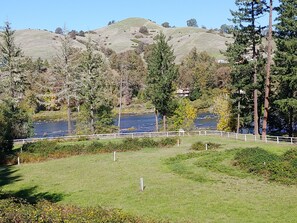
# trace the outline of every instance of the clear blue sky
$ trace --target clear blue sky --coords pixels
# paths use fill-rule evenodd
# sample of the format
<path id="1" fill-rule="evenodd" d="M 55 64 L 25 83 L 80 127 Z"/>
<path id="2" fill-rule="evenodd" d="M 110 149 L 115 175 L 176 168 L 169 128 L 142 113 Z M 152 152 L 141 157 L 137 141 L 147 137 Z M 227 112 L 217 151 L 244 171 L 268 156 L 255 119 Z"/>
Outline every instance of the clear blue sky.
<path id="1" fill-rule="evenodd" d="M 218 28 L 225 23 L 230 24 L 227 18 L 231 18 L 230 9 L 235 9 L 235 0 L 102 0 L 10 0 L 1 0 L 0 21 L 2 25 L 6 21 L 11 22 L 13 29 L 45 29 L 53 31 L 58 27 L 62 27 L 66 26 L 68 30 L 92 30 L 106 26 L 108 22 L 112 20 L 119 21 L 131 17 L 140 17 L 152 20 L 159 24 L 167 21 L 172 26 L 180 27 L 185 26 L 188 19 L 195 18 L 199 26 L 205 25 L 208 28 Z"/>

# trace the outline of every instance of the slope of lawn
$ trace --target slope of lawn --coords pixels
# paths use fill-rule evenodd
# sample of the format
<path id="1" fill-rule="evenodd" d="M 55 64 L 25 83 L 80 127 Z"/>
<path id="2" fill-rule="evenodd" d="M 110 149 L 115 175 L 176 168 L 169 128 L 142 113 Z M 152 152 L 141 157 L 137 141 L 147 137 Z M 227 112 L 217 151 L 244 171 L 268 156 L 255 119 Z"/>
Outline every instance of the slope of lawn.
<path id="1" fill-rule="evenodd" d="M 4 192 L 18 193 L 20 191 L 26 192 L 25 196 L 51 195 L 60 204 L 74 204 L 82 207 L 99 205 L 106 208 L 119 208 L 134 215 L 151 217 L 158 220 L 165 219 L 174 222 L 294 222 L 297 217 L 297 185 L 289 186 L 277 183 L 272 183 L 258 176 L 254 176 L 243 172 L 236 167 L 232 166 L 232 148 L 260 147 L 279 155 L 293 147 L 287 144 L 270 144 L 250 142 L 243 142 L 217 137 L 195 136 L 197 137 L 183 137 L 181 146 L 176 146 L 169 148 L 148 148 L 138 151 L 117 153 L 117 161 L 113 162 L 113 153 L 76 156 L 63 159 L 52 160 L 44 162 L 10 167 L 6 181 L 2 183 Z M 195 152 L 201 153 L 201 157 L 183 160 L 179 162 L 170 162 L 170 158 L 174 160 L 177 155 L 190 153 L 190 146 L 197 141 L 218 143 L 222 145 L 218 151 L 222 151 L 223 158 L 212 160 L 213 156 L 207 155 L 205 151 Z M 141 193 L 139 183 L 140 176 L 144 178 L 145 189 Z M 0 171 L 4 172 L 4 167 L 0 167 Z"/>

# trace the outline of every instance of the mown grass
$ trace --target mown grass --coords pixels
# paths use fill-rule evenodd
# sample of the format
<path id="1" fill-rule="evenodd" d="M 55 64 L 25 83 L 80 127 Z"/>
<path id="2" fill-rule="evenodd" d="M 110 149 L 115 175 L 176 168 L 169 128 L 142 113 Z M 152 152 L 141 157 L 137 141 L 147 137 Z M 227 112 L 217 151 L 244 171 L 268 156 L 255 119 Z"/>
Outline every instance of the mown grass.
<path id="1" fill-rule="evenodd" d="M 233 154 L 235 148 L 260 147 L 280 156 L 292 146 L 281 144 L 268 144 L 257 142 L 244 142 L 216 137 L 194 136 L 196 137 L 183 137 L 181 145 L 163 149 L 148 148 L 137 151 L 130 151 L 117 154 L 117 161 L 114 163 L 112 153 L 78 156 L 34 164 L 26 164 L 12 167 L 15 172 L 11 172 L 11 176 L 20 175 L 19 179 L 3 186 L 3 192 L 14 192 L 27 187 L 37 186 L 38 193 L 47 192 L 59 194 L 63 194 L 63 198 L 58 204 L 73 204 L 83 207 L 90 206 L 94 207 L 99 205 L 106 208 L 119 208 L 134 215 L 151 217 L 155 219 L 167 219 L 173 222 L 294 222 L 297 216 L 297 193 L 296 186 L 290 186 L 269 182 L 260 177 L 247 174 L 236 168 L 228 161 Z M 196 141 L 209 142 L 214 142 L 222 145 L 218 151 L 198 152 L 193 153 L 193 158 L 187 159 L 181 158 L 180 166 L 174 167 L 182 173 L 175 171 L 167 161 L 183 153 L 182 157 L 191 154 L 190 146 Z M 142 193 L 138 183 L 140 177 L 144 177 L 145 189 Z M 189 178 L 183 175 L 184 171 L 189 171 Z M 195 154 L 203 154 L 201 157 Z"/>

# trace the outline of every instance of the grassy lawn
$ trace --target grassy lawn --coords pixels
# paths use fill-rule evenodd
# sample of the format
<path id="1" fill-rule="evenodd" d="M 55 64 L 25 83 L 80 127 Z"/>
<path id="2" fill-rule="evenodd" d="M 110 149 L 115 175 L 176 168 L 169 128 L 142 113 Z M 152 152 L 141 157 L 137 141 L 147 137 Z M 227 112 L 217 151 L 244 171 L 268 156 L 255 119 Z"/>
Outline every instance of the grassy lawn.
<path id="1" fill-rule="evenodd" d="M 117 161 L 113 163 L 113 154 L 105 154 L 78 156 L 39 163 L 15 166 L 10 169 L 10 179 L 3 183 L 3 191 L 10 191 L 31 190 L 32 195 L 37 194 L 51 194 L 60 197 L 57 202 L 75 204 L 81 206 L 94 206 L 99 205 L 106 207 L 120 208 L 127 212 L 142 216 L 148 216 L 157 219 L 167 219 L 174 222 L 295 222 L 297 217 L 297 187 L 268 182 L 262 178 L 244 173 L 231 165 L 232 153 L 229 149 L 259 146 L 279 155 L 293 146 L 282 144 L 270 144 L 250 142 L 243 142 L 217 137 L 198 136 L 194 137 L 183 137 L 181 146 L 176 146 L 171 148 L 153 149 L 149 148 L 134 152 L 117 153 Z M 195 141 L 222 143 L 222 156 L 212 156 L 210 152 L 196 152 L 202 155 L 168 164 L 168 158 L 191 152 L 189 148 Z M 141 193 L 139 183 L 140 176 L 144 178 L 145 190 Z"/>

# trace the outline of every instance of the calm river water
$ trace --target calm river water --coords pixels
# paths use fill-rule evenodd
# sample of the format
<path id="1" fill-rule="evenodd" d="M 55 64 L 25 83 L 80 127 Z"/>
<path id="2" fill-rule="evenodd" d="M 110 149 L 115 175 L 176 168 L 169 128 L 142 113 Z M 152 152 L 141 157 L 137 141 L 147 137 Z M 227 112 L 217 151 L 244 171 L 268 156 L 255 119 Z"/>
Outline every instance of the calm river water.
<path id="1" fill-rule="evenodd" d="M 135 115 L 137 114 L 129 115 L 123 115 L 121 119 L 121 132 L 150 132 L 155 131 L 155 118 L 154 114 L 147 114 Z M 41 122 L 36 122 L 33 124 L 34 128 L 34 137 L 52 137 L 63 136 L 67 135 L 67 121 L 63 121 L 47 122 L 43 121 Z M 204 113 L 199 115 L 195 121 L 195 125 L 197 129 L 202 128 L 212 129 L 216 129 L 217 121 L 217 116 L 209 113 Z M 75 122 L 72 121 L 73 129 L 75 129 Z M 115 125 L 119 124 L 118 123 L 118 119 L 115 119 Z"/>

